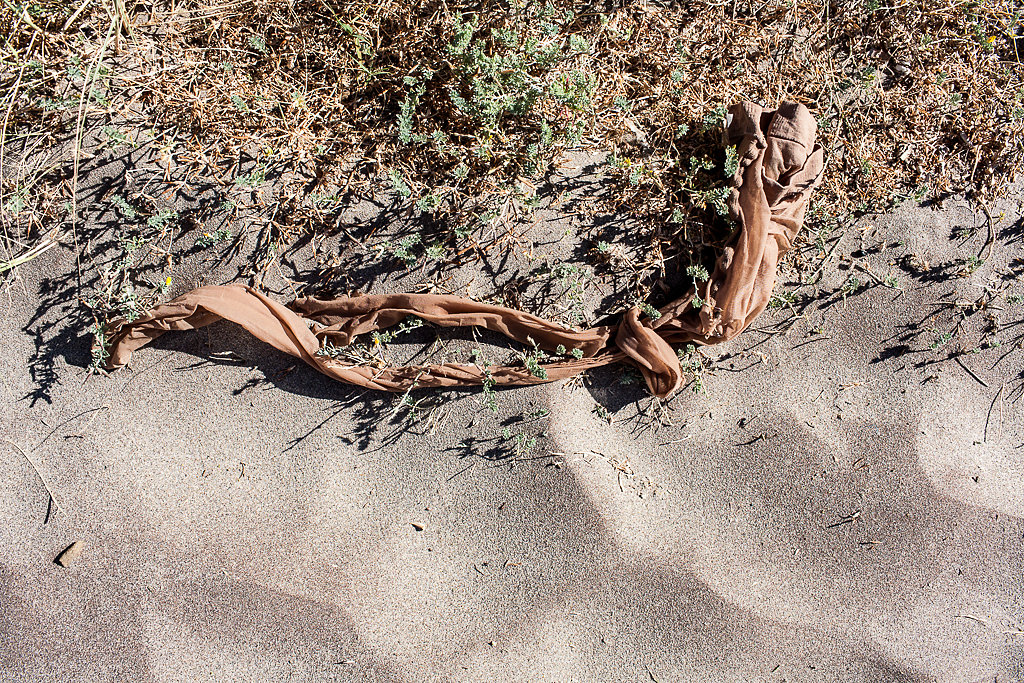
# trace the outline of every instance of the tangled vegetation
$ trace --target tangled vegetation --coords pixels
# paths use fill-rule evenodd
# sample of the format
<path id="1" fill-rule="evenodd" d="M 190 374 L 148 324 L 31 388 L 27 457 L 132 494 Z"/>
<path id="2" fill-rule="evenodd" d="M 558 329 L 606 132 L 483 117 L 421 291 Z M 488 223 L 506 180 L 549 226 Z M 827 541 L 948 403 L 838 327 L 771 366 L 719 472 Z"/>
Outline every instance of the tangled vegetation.
<path id="1" fill-rule="evenodd" d="M 579 209 L 629 218 L 632 252 L 609 240 L 594 239 L 595 260 L 629 270 L 617 298 L 629 304 L 663 296 L 655 285 L 672 272 L 685 283 L 731 233 L 723 206 L 724 184 L 736 157 L 720 144 L 725 107 L 743 98 L 773 105 L 786 98 L 804 102 L 816 115 L 830 170 L 809 216 L 807 237 L 795 261 L 813 264 L 845 217 L 908 199 L 922 201 L 960 192 L 987 202 L 1015 175 L 1024 156 L 1024 45 L 1017 2 L 784 0 L 671 3 L 472 2 L 327 0 L 142 3 L 125 0 L 5 0 L 0 12 L 0 90 L 4 104 L 0 136 L 0 278 L 57 243 L 74 244 L 96 273 L 80 296 L 96 320 L 135 315 L 166 292 L 182 252 L 182 233 L 190 250 L 236 250 L 247 235 L 255 246 L 244 274 L 256 279 L 295 242 L 341 231 L 337 216 L 355 198 L 391 193 L 429 228 L 377 246 L 376 256 L 403 266 L 455 264 L 514 243 L 502 229 L 543 203 L 538 190 L 568 155 L 602 153 L 610 189 Z M 104 189 L 83 201 L 81 171 L 98 154 L 142 154 L 158 172 Z M 545 272 L 561 281 L 567 301 L 566 322 L 585 324 L 585 265 L 551 264 Z M 113 216 L 119 230 L 112 252 L 102 260 L 81 227 L 99 212 Z M 213 199 L 184 210 L 165 198 L 193 185 L 209 188 Z"/>

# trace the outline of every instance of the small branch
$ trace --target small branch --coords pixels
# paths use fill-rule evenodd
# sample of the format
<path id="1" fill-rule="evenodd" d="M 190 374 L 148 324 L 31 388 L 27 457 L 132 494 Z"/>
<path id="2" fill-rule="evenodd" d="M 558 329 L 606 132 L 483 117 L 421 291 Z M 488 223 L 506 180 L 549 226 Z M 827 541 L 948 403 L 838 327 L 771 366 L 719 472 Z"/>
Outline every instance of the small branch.
<path id="1" fill-rule="evenodd" d="M 968 374 L 986 388 L 990 386 L 962 362 L 958 356 L 954 356 L 954 359 L 958 365 L 965 370 Z"/>
<path id="2" fill-rule="evenodd" d="M 14 442 L 8 439 L 4 440 L 19 452 L 30 465 L 44 487 L 49 497 L 46 514 L 44 518 L 44 524 L 49 521 L 51 510 L 51 506 L 56 505 L 59 511 L 60 506 L 57 502 L 48 483 L 36 465 L 28 454 L 19 446 Z"/>
<path id="3" fill-rule="evenodd" d="M 988 261 L 992 255 L 994 248 L 995 241 L 994 224 L 990 211 L 984 203 L 979 200 L 978 205 L 986 216 L 988 232 L 988 237 L 986 242 L 981 248 L 978 253 L 979 259 L 987 246 L 988 249 L 988 255 L 984 257 L 983 261 Z"/>
<path id="4" fill-rule="evenodd" d="M 1001 385 L 994 398 L 987 413 L 983 437 L 983 442 L 987 442 L 988 432 L 991 417 L 994 407 L 998 401 L 1005 387 L 1005 383 Z"/>

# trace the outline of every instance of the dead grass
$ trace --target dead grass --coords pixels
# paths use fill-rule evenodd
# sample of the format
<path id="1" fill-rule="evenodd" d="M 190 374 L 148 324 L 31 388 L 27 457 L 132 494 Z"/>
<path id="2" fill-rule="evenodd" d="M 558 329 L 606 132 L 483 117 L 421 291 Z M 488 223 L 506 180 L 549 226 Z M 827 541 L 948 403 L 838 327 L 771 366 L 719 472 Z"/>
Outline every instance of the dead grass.
<path id="1" fill-rule="evenodd" d="M 986 202 L 1009 184 L 1024 157 L 1024 76 L 1019 7 L 1011 1 L 819 2 L 804 1 L 589 4 L 568 3 L 416 2 L 323 0 L 148 3 L 84 0 L 80 3 L 3 1 L 0 20 L 0 91 L 3 95 L 0 276 L 39 252 L 37 244 L 63 224 L 73 229 L 89 209 L 76 206 L 78 160 L 114 146 L 149 147 L 163 172 L 135 196 L 122 198 L 147 222 L 131 237 L 153 245 L 168 231 L 188 227 L 148 223 L 161 212 L 160 183 L 207 183 L 221 189 L 231 220 L 262 226 L 250 273 L 255 277 L 297 238 L 336 229 L 333 218 L 344 199 L 392 190 L 405 197 L 410 212 L 428 214 L 441 228 L 435 242 L 409 243 L 405 256 L 455 261 L 500 244 L 501 231 L 487 230 L 531 211 L 544 177 L 568 151 L 607 150 L 613 191 L 582 209 L 629 216 L 646 257 L 632 263 L 622 301 L 648 298 L 673 257 L 677 269 L 708 259 L 730 230 L 715 210 L 726 161 L 719 142 L 724 106 L 746 97 L 770 105 L 789 98 L 808 104 L 818 119 L 830 169 L 812 211 L 799 261 L 812 271 L 844 217 L 907 199 L 924 200 L 962 192 Z M 100 317 L 118 312 L 120 292 L 107 290 L 98 295 Z M 175 256 L 162 247 L 146 253 L 172 272 Z"/>

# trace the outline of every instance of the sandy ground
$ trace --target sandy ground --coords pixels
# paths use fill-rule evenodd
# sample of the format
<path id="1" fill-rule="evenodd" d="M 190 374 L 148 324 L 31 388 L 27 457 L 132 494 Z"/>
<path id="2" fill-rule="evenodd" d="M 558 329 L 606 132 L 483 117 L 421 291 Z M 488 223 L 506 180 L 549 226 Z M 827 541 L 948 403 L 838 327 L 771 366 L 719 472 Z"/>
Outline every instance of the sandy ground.
<path id="1" fill-rule="evenodd" d="M 89 339 L 59 322 L 70 303 L 54 276 L 73 271 L 73 254 L 54 251 L 22 268 L 0 304 L 0 505 L 7 532 L 0 534 L 0 679 L 14 681 L 493 680 L 542 681 L 1024 681 L 1024 412 L 1021 399 L 1020 305 L 1001 312 L 1005 347 L 961 358 L 977 377 L 929 346 L 943 323 L 932 302 L 977 296 L 1022 250 L 1016 202 L 1008 202 L 993 258 L 968 278 L 899 275 L 905 292 L 872 285 L 845 299 L 837 292 L 846 274 L 832 265 L 815 304 L 784 334 L 771 327 L 789 314 L 775 311 L 729 347 L 712 350 L 705 394 L 686 390 L 661 410 L 641 389 L 619 384 L 619 371 L 597 373 L 586 382 L 499 392 L 500 416 L 490 415 L 477 392 L 446 392 L 414 421 L 390 398 L 335 384 L 224 324 L 164 339 L 138 353 L 131 369 L 85 380 Z M 977 251 L 986 231 L 961 244 L 949 232 L 980 220 L 967 205 L 951 201 L 942 210 L 907 208 L 864 222 L 838 253 L 851 253 L 860 238 L 938 265 Z M 511 459 L 503 428 L 540 438 L 526 458 Z M 885 247 L 864 253 L 879 275 L 893 269 L 896 253 Z M 65 569 L 52 561 L 73 540 L 85 544 L 82 556 Z M 243 358 L 237 363 L 210 361 L 210 353 L 231 349 Z M 953 343 L 970 343 L 970 328 Z"/>

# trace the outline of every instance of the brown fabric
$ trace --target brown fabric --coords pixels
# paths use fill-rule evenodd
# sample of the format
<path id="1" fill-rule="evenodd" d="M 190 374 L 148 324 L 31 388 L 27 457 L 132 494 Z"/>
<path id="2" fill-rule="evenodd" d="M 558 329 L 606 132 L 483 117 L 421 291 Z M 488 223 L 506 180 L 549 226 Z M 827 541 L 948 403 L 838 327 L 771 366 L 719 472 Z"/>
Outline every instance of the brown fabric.
<path id="1" fill-rule="evenodd" d="M 663 308 L 657 321 L 642 316 L 638 307 L 627 311 L 619 325 L 576 331 L 523 312 L 454 296 L 407 294 L 355 296 L 327 301 L 302 297 L 285 307 L 248 286 L 206 286 L 154 308 L 149 314 L 132 322 L 118 321 L 109 327 L 110 355 L 106 366 L 111 369 L 127 365 L 134 351 L 168 331 L 197 329 L 222 319 L 232 321 L 279 350 L 296 357 L 333 378 L 356 385 L 388 391 L 404 391 L 412 387 L 444 387 L 481 384 L 491 378 L 498 385 L 531 384 L 560 380 L 599 366 L 624 361 L 637 365 L 653 394 L 664 399 L 680 388 L 685 377 L 671 343 L 715 344 L 735 337 L 765 309 L 773 288 L 779 259 L 788 251 L 803 221 L 806 204 L 823 168 L 823 151 L 815 143 L 816 121 L 801 104 L 785 103 L 772 112 L 750 102 L 732 106 L 726 142 L 737 145 L 739 162 L 727 206 L 740 227 L 736 236 L 720 257 L 709 280 L 701 285 L 702 309 L 693 308 L 694 290 Z M 582 350 L 583 358 L 544 364 L 546 379 L 536 377 L 523 367 L 482 368 L 470 363 L 384 368 L 348 364 L 318 353 L 325 342 L 346 347 L 357 335 L 394 326 L 411 315 L 442 327 L 479 326 L 554 353 L 559 346 Z"/>

